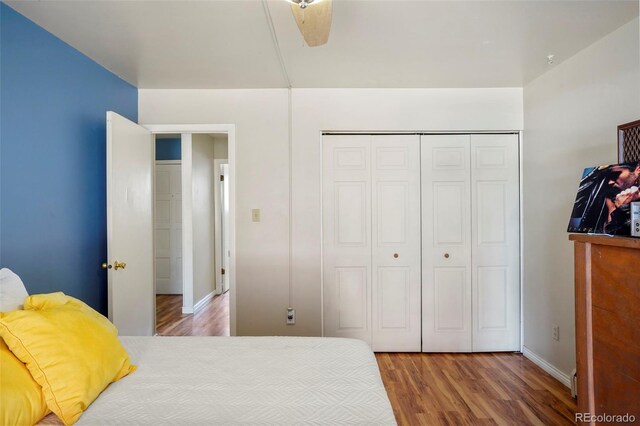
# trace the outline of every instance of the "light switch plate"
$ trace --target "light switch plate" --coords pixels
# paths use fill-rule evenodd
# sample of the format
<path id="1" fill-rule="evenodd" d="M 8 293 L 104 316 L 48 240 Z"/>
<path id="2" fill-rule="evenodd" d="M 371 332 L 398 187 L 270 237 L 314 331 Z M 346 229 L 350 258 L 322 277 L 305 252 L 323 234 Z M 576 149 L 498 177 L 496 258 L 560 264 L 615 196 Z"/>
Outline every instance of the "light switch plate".
<path id="1" fill-rule="evenodd" d="M 294 325 L 295 323 L 295 309 L 291 308 L 287 308 L 287 315 L 286 324 L 289 325 Z"/>
<path id="2" fill-rule="evenodd" d="M 260 222 L 261 216 L 261 214 L 260 209 L 252 209 L 252 221 L 255 222 Z"/>

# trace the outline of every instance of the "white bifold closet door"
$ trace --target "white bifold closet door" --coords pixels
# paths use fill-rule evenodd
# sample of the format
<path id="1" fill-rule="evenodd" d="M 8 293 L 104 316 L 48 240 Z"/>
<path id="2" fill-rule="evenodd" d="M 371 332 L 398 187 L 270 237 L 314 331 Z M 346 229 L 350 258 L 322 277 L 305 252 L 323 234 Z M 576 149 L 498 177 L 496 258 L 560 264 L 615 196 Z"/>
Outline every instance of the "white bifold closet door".
<path id="1" fill-rule="evenodd" d="M 434 352 L 472 352 L 471 285 L 471 205 L 470 182 L 470 135 L 434 135 L 422 137 L 421 149 L 422 175 L 422 251 L 422 331 L 423 351 Z"/>
<path id="2" fill-rule="evenodd" d="M 519 173 L 518 135 L 471 135 L 472 255 L 472 295 L 473 351 L 520 351 L 520 274 Z"/>
<path id="3" fill-rule="evenodd" d="M 520 328 L 519 204 L 518 135 L 430 135 L 422 137 L 421 145 L 422 181 L 422 244 L 423 253 L 422 274 L 422 344 L 424 352 L 467 352 L 519 350 Z"/>
<path id="4" fill-rule="evenodd" d="M 349 136 L 323 136 L 323 303 L 324 335 L 357 338 L 368 342 L 375 351 L 421 351 L 420 280 L 420 147 L 418 135 L 349 135 Z"/>

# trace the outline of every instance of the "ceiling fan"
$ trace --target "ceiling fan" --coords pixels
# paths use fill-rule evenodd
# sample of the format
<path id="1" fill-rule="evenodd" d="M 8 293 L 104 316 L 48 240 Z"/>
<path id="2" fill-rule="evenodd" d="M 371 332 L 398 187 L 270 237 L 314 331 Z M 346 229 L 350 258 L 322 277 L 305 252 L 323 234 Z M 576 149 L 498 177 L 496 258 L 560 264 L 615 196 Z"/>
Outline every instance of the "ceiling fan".
<path id="1" fill-rule="evenodd" d="M 311 47 L 321 46 L 328 42 L 332 19 L 332 0 L 289 0 L 291 4 L 291 8 L 297 25 L 307 45 Z"/>

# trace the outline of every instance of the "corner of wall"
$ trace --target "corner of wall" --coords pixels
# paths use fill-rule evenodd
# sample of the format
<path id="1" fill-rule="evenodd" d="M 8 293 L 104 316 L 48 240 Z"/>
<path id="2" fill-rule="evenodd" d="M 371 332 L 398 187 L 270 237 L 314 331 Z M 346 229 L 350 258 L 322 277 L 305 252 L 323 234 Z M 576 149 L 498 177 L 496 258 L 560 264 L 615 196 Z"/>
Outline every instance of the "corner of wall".
<path id="1" fill-rule="evenodd" d="M 523 245 L 523 353 L 564 384 L 575 366 L 575 332 L 573 274 L 573 248 L 566 235 L 566 227 L 573 204 L 581 172 L 585 167 L 615 162 L 617 157 L 616 128 L 618 124 L 630 121 L 640 115 L 640 97 L 628 95 L 640 93 L 640 32 L 636 18 L 529 83 L 523 89 L 524 130 L 523 145 L 523 212 L 524 216 Z M 552 339 L 552 328 L 556 325 L 560 327 L 560 341 Z"/>

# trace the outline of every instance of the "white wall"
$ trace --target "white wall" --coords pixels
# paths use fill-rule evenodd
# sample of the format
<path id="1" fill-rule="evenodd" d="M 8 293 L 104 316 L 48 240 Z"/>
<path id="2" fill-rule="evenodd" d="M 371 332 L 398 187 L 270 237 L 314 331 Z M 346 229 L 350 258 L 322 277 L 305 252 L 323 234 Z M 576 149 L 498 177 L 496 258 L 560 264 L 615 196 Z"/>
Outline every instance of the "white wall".
<path id="1" fill-rule="evenodd" d="M 637 119 L 640 113 L 639 27 L 636 19 L 539 77 L 524 88 L 524 292 L 524 345 L 565 374 L 569 374 L 575 366 L 574 288 L 573 283 L 573 249 L 566 230 L 581 173 L 584 167 L 617 162 L 617 125 Z M 552 324 L 560 325 L 560 341 L 552 340 Z"/>
<path id="2" fill-rule="evenodd" d="M 236 124 L 236 193 L 236 298 L 239 302 L 236 307 L 236 327 L 238 335 L 264 334 L 287 334 L 292 328 L 285 328 L 285 312 L 288 302 L 288 164 L 287 90 L 139 90 L 139 123 L 147 124 Z M 261 222 L 255 223 L 251 221 L 251 208 L 262 208 Z"/>
<path id="3" fill-rule="evenodd" d="M 216 172 L 214 168 L 214 140 L 211 136 L 203 134 L 192 134 L 192 212 L 193 234 L 193 299 L 195 304 L 215 290 L 215 245 L 214 222 L 215 218 L 214 211 L 214 185 Z"/>
<path id="4" fill-rule="evenodd" d="M 289 304 L 289 152 L 288 92 L 284 89 L 256 90 L 167 90 L 145 89 L 139 91 L 139 119 L 141 124 L 235 124 L 237 149 L 236 285 L 237 291 L 237 334 L 321 335 L 320 143 L 322 131 L 333 130 L 442 131 L 521 130 L 523 125 L 522 106 L 522 89 L 292 89 L 292 246 L 292 307 L 296 308 L 297 325 L 285 326 L 286 308 Z M 251 208 L 261 208 L 262 221 L 257 223 L 251 221 Z"/>
<path id="5" fill-rule="evenodd" d="M 228 159 L 228 135 L 213 135 L 214 143 L 214 157 L 217 159 Z"/>
<path id="6" fill-rule="evenodd" d="M 293 127 L 293 235 L 292 243 L 293 255 L 293 305 L 296 309 L 298 325 L 305 331 L 315 334 L 320 334 L 321 296 L 321 195 L 320 191 L 321 173 L 321 132 L 333 130 L 374 131 L 425 131 L 522 130 L 522 89 L 403 89 L 399 90 L 379 89 L 295 89 L 292 95 Z"/>

